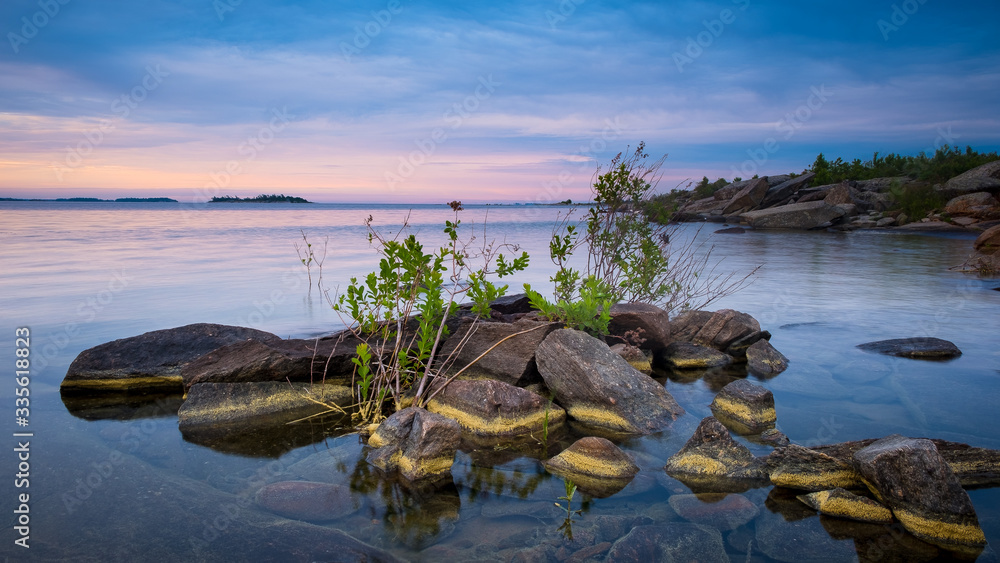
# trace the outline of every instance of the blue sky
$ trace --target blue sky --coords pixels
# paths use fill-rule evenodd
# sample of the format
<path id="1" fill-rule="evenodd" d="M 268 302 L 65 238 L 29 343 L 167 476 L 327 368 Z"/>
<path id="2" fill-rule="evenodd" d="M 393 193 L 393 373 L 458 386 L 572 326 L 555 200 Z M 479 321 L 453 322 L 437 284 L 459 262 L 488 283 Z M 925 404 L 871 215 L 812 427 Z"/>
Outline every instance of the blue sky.
<path id="1" fill-rule="evenodd" d="M 0 15 L 0 197 L 163 196 L 199 202 L 213 195 L 284 192 L 320 201 L 553 201 L 586 198 L 595 166 L 642 140 L 654 155 L 668 154 L 660 190 L 668 190 L 690 179 L 776 174 L 807 168 L 817 154 L 867 159 L 875 151 L 913 154 L 948 143 L 984 150 L 1000 149 L 1000 45 L 996 40 L 1000 10 L 998 2 L 854 2 L 764 2 L 753 0 L 612 3 L 595 0 L 484 3 L 388 1 L 358 3 L 209 0 L 126 2 L 70 0 L 5 0 Z"/>

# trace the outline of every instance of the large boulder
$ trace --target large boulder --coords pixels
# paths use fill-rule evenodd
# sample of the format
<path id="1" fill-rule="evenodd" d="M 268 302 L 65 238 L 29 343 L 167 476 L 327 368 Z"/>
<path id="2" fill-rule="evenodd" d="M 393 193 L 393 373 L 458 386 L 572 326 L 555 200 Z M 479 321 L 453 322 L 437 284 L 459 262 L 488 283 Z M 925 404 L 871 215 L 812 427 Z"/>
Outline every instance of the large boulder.
<path id="1" fill-rule="evenodd" d="M 945 207 L 945 212 L 953 216 L 968 216 L 986 220 L 1000 218 L 1000 202 L 991 194 L 987 192 L 976 192 L 959 196 L 948 201 Z"/>
<path id="2" fill-rule="evenodd" d="M 603 498 L 613 495 L 625 487 L 640 470 L 631 457 L 605 438 L 597 437 L 585 437 L 578 440 L 565 450 L 542 464 L 549 472 L 571 480 L 575 484 L 584 492 L 592 496 Z"/>
<path id="3" fill-rule="evenodd" d="M 620 432 L 645 434 L 661 430 L 684 412 L 663 386 L 631 366 L 622 358 L 610 350 L 607 344 L 583 332 L 571 329 L 560 329 L 549 334 L 536 350 L 536 358 L 540 374 L 560 405 L 564 407 L 570 417 L 588 425 Z"/>
<path id="4" fill-rule="evenodd" d="M 768 229 L 811 229 L 821 227 L 845 214 L 844 210 L 836 206 L 830 205 L 822 201 L 813 201 L 805 203 L 796 203 L 772 208 L 746 212 L 739 216 L 753 228 Z"/>
<path id="5" fill-rule="evenodd" d="M 827 191 L 823 201 L 829 205 L 835 206 L 839 205 L 852 204 L 856 205 L 859 203 L 855 196 L 854 189 L 846 182 L 835 186 Z"/>
<path id="6" fill-rule="evenodd" d="M 746 349 L 746 355 L 749 371 L 754 374 L 763 377 L 768 377 L 776 375 L 787 369 L 788 365 L 788 359 L 771 345 L 769 341 L 765 339 L 759 339 Z"/>
<path id="7" fill-rule="evenodd" d="M 628 333 L 633 334 L 644 340 L 638 347 L 654 351 L 666 347 L 670 342 L 670 326 L 668 313 L 655 305 L 644 303 L 619 303 L 612 306 L 610 312 L 611 320 L 609 324 L 609 331 L 611 336 L 616 338 L 608 339 L 617 342 L 625 341 L 630 344 L 637 344 L 630 341 Z"/>
<path id="8" fill-rule="evenodd" d="M 855 467 L 875 496 L 890 508 L 903 527 L 920 539 L 950 549 L 979 548 L 986 545 L 986 541 L 971 501 L 958 479 L 930 440 L 909 438 L 893 435 L 877 441 L 855 453 L 853 457 Z"/>
<path id="9" fill-rule="evenodd" d="M 766 479 L 765 465 L 762 460 L 758 459 L 744 446 L 733 439 L 728 429 L 712 416 L 703 419 L 692 436 L 679 451 L 668 459 L 664 468 L 669 475 L 685 482 L 692 481 L 705 485 L 718 484 L 723 489 L 728 481 L 746 481 Z"/>
<path id="10" fill-rule="evenodd" d="M 183 367 L 181 374 L 186 389 L 200 383 L 229 383 L 271 381 L 322 381 L 339 384 L 350 385 L 354 369 L 352 358 L 356 356 L 356 347 L 361 342 L 358 338 L 346 334 L 318 339 L 296 339 L 263 341 L 254 339 L 238 342 L 219 348 L 192 361 Z"/>
<path id="11" fill-rule="evenodd" d="M 995 192 L 1000 191 L 1000 159 L 980 166 L 950 179 L 945 184 L 942 189 L 947 193 L 957 195 L 984 191 Z"/>
<path id="12" fill-rule="evenodd" d="M 1000 225 L 996 225 L 982 232 L 976 239 L 973 244 L 974 250 L 986 255 L 992 255 L 1000 251 Z"/>
<path id="13" fill-rule="evenodd" d="M 787 180 L 768 189 L 760 207 L 765 208 L 782 203 L 790 198 L 801 189 L 807 186 L 810 181 L 815 177 L 815 173 L 810 172 Z"/>
<path id="14" fill-rule="evenodd" d="M 280 340 L 278 336 L 254 329 L 216 324 L 198 323 L 170 329 L 159 330 L 102 344 L 81 352 L 71 364 L 61 386 L 64 391 L 81 391 L 104 390 L 119 392 L 132 390 L 143 391 L 183 391 L 181 371 L 184 366 L 195 359 L 220 347 L 252 339 L 264 342 L 276 342 Z"/>
<path id="15" fill-rule="evenodd" d="M 695 524 L 674 522 L 665 524 L 636 526 L 613 544 L 603 560 L 610 562 L 627 561 L 686 562 L 691 561 L 728 563 L 730 559 L 726 552 L 721 533 L 715 529 Z"/>
<path id="16" fill-rule="evenodd" d="M 713 193 L 713 197 L 715 200 L 723 202 L 723 204 L 728 203 L 737 194 L 746 187 L 757 181 L 755 179 L 749 179 L 731 183 L 717 190 Z"/>
<path id="17" fill-rule="evenodd" d="M 759 178 L 752 181 L 733 196 L 729 203 L 723 208 L 723 215 L 730 215 L 737 214 L 757 208 L 763 200 L 769 188 L 766 178 Z"/>
<path id="18" fill-rule="evenodd" d="M 724 387 L 717 393 L 710 406 L 715 417 L 726 426 L 740 434 L 759 434 L 765 430 L 775 427 L 776 415 L 773 396 L 772 392 L 745 379 L 737 379 Z"/>
<path id="19" fill-rule="evenodd" d="M 714 312 L 701 310 L 693 310 L 682 313 L 672 320 L 671 325 L 671 340 L 678 341 L 692 342 L 695 336 L 714 314 Z"/>
<path id="20" fill-rule="evenodd" d="M 221 430 L 254 426 L 275 426 L 329 410 L 325 403 L 343 406 L 352 403 L 352 390 L 347 387 L 328 384 L 320 384 L 277 382 L 252 382 L 248 383 L 203 383 L 192 386 L 178 412 L 179 429 L 184 433 L 209 427 Z"/>
<path id="21" fill-rule="evenodd" d="M 856 346 L 866 351 L 888 355 L 903 357 L 923 359 L 946 359 L 955 357 L 962 354 L 961 350 L 952 342 L 934 337 L 916 337 L 912 338 L 893 339 L 866 343 Z"/>
<path id="22" fill-rule="evenodd" d="M 369 439 L 368 445 L 372 448 L 367 454 L 367 462 L 386 472 L 398 472 L 400 476 L 409 481 L 437 480 L 448 476 L 461 440 L 461 427 L 456 420 L 416 407 L 409 407 L 395 413 L 381 423 Z"/>
<path id="23" fill-rule="evenodd" d="M 431 393 L 437 392 L 426 406 L 427 410 L 456 420 L 464 430 L 476 436 L 522 436 L 541 432 L 543 428 L 551 429 L 565 421 L 566 413 L 560 406 L 551 403 L 536 393 L 496 380 L 454 380 L 438 392 L 436 385 L 431 387 Z"/>
<path id="24" fill-rule="evenodd" d="M 540 381 L 535 358 L 535 350 L 548 334 L 559 327 L 559 323 L 542 323 L 525 318 L 513 323 L 475 321 L 463 322 L 442 345 L 436 356 L 440 361 L 448 363 L 447 373 L 455 373 L 463 368 L 462 377 L 472 379 L 494 379 L 518 386 L 523 386 Z M 485 353 L 475 364 L 471 363 Z"/>
<path id="25" fill-rule="evenodd" d="M 738 341 L 756 333 L 761 333 L 759 322 L 748 314 L 730 309 L 722 309 L 715 312 L 704 321 L 701 326 L 690 339 L 692 343 L 712 347 L 720 351 L 726 351 Z"/>

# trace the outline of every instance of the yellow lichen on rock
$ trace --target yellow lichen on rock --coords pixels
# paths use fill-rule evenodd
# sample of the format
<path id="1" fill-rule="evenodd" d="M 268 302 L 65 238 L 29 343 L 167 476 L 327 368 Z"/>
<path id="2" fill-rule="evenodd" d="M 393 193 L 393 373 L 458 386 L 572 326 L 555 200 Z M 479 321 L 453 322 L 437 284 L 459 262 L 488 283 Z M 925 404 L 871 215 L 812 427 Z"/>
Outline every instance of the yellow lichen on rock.
<path id="1" fill-rule="evenodd" d="M 634 465 L 624 460 L 599 459 L 568 450 L 561 453 L 558 457 L 562 459 L 569 468 L 575 472 L 597 477 L 613 478 L 618 477 L 631 477 L 634 473 Z"/>
<path id="2" fill-rule="evenodd" d="M 157 389 L 182 390 L 184 386 L 182 376 L 135 377 L 96 379 L 64 379 L 61 385 L 61 389 L 72 390 L 126 391 L 134 389 L 142 389 L 146 390 Z"/>
<path id="3" fill-rule="evenodd" d="M 770 479 L 773 485 L 794 489 L 811 490 L 817 490 L 837 488 L 857 488 L 862 485 L 862 481 L 856 472 L 852 469 L 833 470 L 813 473 L 797 472 L 790 472 L 779 469 L 770 473 Z"/>
<path id="4" fill-rule="evenodd" d="M 764 409 L 752 409 L 747 404 L 729 399 L 728 397 L 716 396 L 713 402 L 713 407 L 717 407 L 726 414 L 740 422 L 747 424 L 764 424 L 776 422 L 776 412 L 774 408 Z"/>
<path id="5" fill-rule="evenodd" d="M 548 416 L 548 426 L 551 427 L 564 421 L 566 414 L 564 410 L 555 406 L 547 412 L 537 412 L 522 417 L 512 418 L 499 416 L 489 419 L 469 413 L 436 400 L 432 400 L 427 406 L 428 410 L 456 420 L 465 429 L 475 434 L 495 436 L 513 436 L 541 430 L 545 423 L 546 416 Z"/>
<path id="6" fill-rule="evenodd" d="M 687 473 L 693 473 L 709 475 L 726 475 L 728 472 L 726 465 L 717 460 L 698 454 L 687 454 L 671 460 L 666 469 Z"/>
<path id="7" fill-rule="evenodd" d="M 570 417 L 587 424 L 627 432 L 636 431 L 636 428 L 624 418 L 602 407 L 578 405 L 568 407 L 567 413 Z"/>
<path id="8" fill-rule="evenodd" d="M 897 519 L 901 522 L 905 529 L 919 538 L 943 547 L 980 547 L 986 545 L 985 535 L 980 526 L 969 523 L 961 523 L 949 522 L 939 519 L 927 518 L 909 510 L 896 508 L 893 512 Z"/>
<path id="9" fill-rule="evenodd" d="M 884 506 L 872 500 L 849 492 L 843 489 L 839 488 L 798 496 L 797 498 L 825 515 L 856 520 L 864 522 L 879 523 L 892 523 L 892 512 Z"/>

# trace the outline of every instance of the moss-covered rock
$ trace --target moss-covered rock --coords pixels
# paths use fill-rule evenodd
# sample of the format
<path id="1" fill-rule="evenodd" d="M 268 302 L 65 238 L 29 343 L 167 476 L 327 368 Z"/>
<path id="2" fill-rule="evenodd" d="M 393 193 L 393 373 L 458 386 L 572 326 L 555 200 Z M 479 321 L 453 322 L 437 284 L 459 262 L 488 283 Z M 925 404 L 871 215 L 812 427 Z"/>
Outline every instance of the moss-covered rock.
<path id="1" fill-rule="evenodd" d="M 671 368 L 684 370 L 691 369 L 706 369 L 724 366 L 733 362 L 731 357 L 713 348 L 688 342 L 678 341 L 671 344 L 656 354 L 657 362 Z"/>
<path id="2" fill-rule="evenodd" d="M 773 395 L 771 391 L 744 379 L 738 379 L 726 385 L 716 396 L 710 406 L 715 417 L 726 426 L 739 434 L 759 434 L 765 430 L 773 428 L 776 421 L 776 415 Z"/>
<path id="3" fill-rule="evenodd" d="M 796 497 L 807 505 L 827 516 L 850 519 L 864 522 L 888 524 L 892 522 L 892 512 L 883 505 L 873 500 L 840 488 L 830 490 L 820 491 Z"/>
<path id="4" fill-rule="evenodd" d="M 839 459 L 795 444 L 777 449 L 765 458 L 769 478 L 774 485 L 793 489 L 811 491 L 820 491 L 838 488 L 863 488 L 864 484 L 852 465 Z"/>
<path id="5" fill-rule="evenodd" d="M 513 437 L 537 433 L 540 437 L 543 427 L 552 430 L 565 421 L 566 414 L 564 409 L 533 392 L 496 380 L 454 380 L 438 393 L 426 405 L 427 410 L 457 420 L 463 430 L 476 436 L 494 436 Z"/>
<path id="6" fill-rule="evenodd" d="M 568 448 L 556 456 L 543 462 L 543 466 L 550 472 L 571 480 L 583 491 L 593 496 L 600 497 L 610 496 L 624 488 L 638 472 L 639 468 L 631 457 L 608 440 L 598 437 L 585 437 L 576 441 Z"/>
<path id="7" fill-rule="evenodd" d="M 746 481 L 765 480 L 766 476 L 764 463 L 758 459 L 744 446 L 733 439 L 728 429 L 712 416 L 703 419 L 694 433 L 682 449 L 668 459 L 664 469 L 670 476 L 687 483 L 693 482 L 702 488 L 710 490 L 725 490 L 731 484 L 738 488 Z"/>
<path id="8" fill-rule="evenodd" d="M 397 472 L 408 481 L 417 481 L 440 478 L 450 474 L 455 454 L 461 441 L 461 427 L 456 420 L 416 407 L 410 407 L 397 412 L 382 422 L 369 439 L 368 445 L 374 449 L 369 451 L 366 458 L 369 463 L 387 472 Z"/>

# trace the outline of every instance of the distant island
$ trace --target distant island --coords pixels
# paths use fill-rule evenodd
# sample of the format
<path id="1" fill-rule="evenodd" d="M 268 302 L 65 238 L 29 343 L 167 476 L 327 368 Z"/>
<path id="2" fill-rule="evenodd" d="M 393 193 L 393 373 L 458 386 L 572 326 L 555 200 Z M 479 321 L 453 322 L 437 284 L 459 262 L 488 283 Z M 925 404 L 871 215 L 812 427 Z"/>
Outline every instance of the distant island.
<path id="1" fill-rule="evenodd" d="M 213 197 L 208 203 L 313 203 L 300 197 L 272 194 L 270 195 L 262 194 L 252 198 L 244 198 L 229 196 L 217 197 Z"/>
<path id="2" fill-rule="evenodd" d="M 9 198 L 3 197 L 0 201 L 30 201 L 34 202 L 43 201 L 68 202 L 113 202 L 136 203 L 177 203 L 175 199 L 164 197 L 142 198 L 128 197 L 113 199 L 105 199 L 86 197 L 56 198 L 54 199 L 41 199 L 35 198 L 31 199 L 19 198 Z"/>

